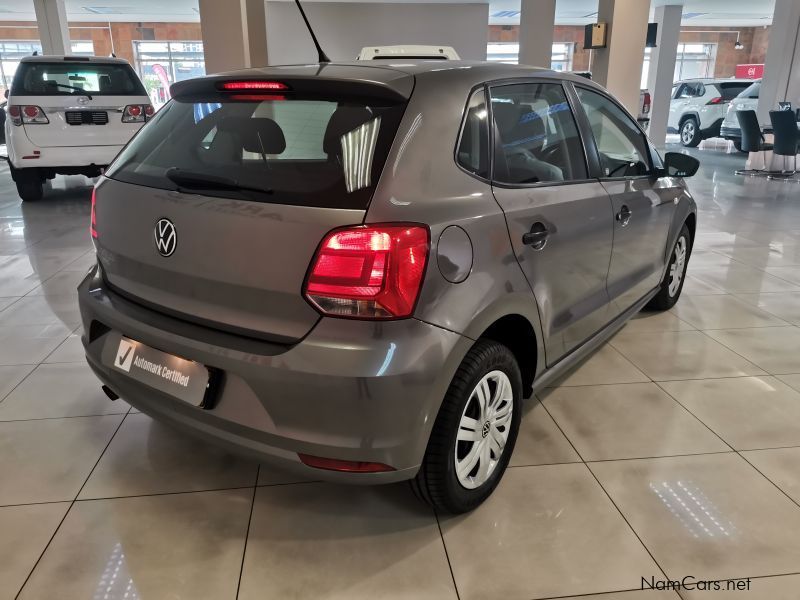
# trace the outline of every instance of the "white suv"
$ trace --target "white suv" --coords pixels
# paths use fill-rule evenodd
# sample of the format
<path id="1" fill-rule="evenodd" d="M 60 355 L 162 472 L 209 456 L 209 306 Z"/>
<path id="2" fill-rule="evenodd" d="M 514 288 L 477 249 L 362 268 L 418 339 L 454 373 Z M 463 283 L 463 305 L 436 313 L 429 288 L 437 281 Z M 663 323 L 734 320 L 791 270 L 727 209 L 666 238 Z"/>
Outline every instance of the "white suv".
<path id="1" fill-rule="evenodd" d="M 721 137 L 733 141 L 736 148 L 741 151 L 741 131 L 736 112 L 744 110 L 757 110 L 759 96 L 761 85 L 761 79 L 754 82 L 730 102 L 726 115 L 721 127 Z"/>
<path id="2" fill-rule="evenodd" d="M 752 83 L 752 80 L 722 79 L 694 79 L 676 82 L 673 87 L 668 122 L 668 132 L 680 134 L 682 146 L 696 147 L 703 139 L 720 136 L 720 128 L 725 116 L 728 103 Z"/>
<path id="3" fill-rule="evenodd" d="M 57 174 L 80 174 L 91 177 L 99 176 L 120 150 L 155 112 L 140 80 L 127 61 L 113 58 L 62 56 L 30 56 L 22 59 L 7 95 L 8 101 L 5 127 L 8 158 L 19 195 L 24 201 L 39 200 L 43 194 L 43 184 Z"/>

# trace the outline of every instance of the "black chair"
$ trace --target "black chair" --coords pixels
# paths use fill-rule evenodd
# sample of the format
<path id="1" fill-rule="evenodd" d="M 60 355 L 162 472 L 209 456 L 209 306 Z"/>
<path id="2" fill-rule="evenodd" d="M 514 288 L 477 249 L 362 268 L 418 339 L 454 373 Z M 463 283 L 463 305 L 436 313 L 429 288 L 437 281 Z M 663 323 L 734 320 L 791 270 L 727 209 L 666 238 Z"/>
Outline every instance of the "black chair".
<path id="1" fill-rule="evenodd" d="M 774 134 L 773 147 L 773 154 L 784 157 L 784 169 L 777 173 L 771 173 L 768 178 L 774 180 L 783 180 L 792 179 L 797 172 L 797 160 L 798 146 L 800 146 L 800 134 L 795 116 L 793 111 L 781 110 L 777 110 L 769 112 Z M 793 169 L 789 171 L 785 169 L 786 165 L 786 158 L 790 156 L 793 158 Z"/>
<path id="2" fill-rule="evenodd" d="M 741 136 L 741 150 L 748 153 L 757 152 L 762 152 L 762 164 L 764 165 L 762 169 L 750 169 L 736 170 L 735 174 L 739 175 L 762 176 L 766 176 L 770 173 L 767 171 L 765 151 L 772 150 L 774 145 L 765 143 L 763 135 L 756 114 L 755 110 L 738 110 L 736 114 L 740 126 Z"/>

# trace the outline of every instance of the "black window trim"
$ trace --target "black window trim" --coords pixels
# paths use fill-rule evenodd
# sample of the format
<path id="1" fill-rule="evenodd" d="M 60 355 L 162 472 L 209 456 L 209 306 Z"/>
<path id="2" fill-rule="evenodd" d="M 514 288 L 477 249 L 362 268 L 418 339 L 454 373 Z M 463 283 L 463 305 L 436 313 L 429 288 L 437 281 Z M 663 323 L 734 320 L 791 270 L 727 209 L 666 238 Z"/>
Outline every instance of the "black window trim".
<path id="1" fill-rule="evenodd" d="M 591 164 L 588 153 L 588 148 L 580 124 L 574 103 L 569 93 L 568 80 L 544 77 L 517 77 L 490 81 L 485 83 L 488 99 L 490 142 L 490 176 L 492 185 L 504 189 L 531 189 L 591 183 L 597 182 L 597 178 L 592 176 Z M 587 177 L 582 179 L 559 181 L 549 181 L 533 183 L 512 183 L 497 181 L 494 177 L 495 129 L 492 107 L 492 89 L 502 87 L 524 84 L 534 84 L 537 83 L 545 83 L 561 86 L 570 108 L 582 146 Z"/>
<path id="2" fill-rule="evenodd" d="M 658 174 L 653 154 L 655 150 L 646 134 L 637 120 L 632 116 L 628 110 L 609 94 L 603 90 L 571 82 L 577 96 L 577 89 L 584 89 L 589 92 L 593 92 L 605 98 L 620 109 L 635 125 L 645 142 L 645 145 L 648 151 L 648 173 L 640 175 L 605 177 L 602 172 L 602 168 L 599 159 L 599 152 L 589 120 L 583 105 L 578 102 L 580 105 L 580 112 L 585 120 L 585 124 L 588 129 L 584 133 L 590 137 L 596 158 L 597 156 L 596 169 L 596 179 L 600 181 L 622 181 L 648 179 L 656 178 Z"/>
<path id="3" fill-rule="evenodd" d="M 490 123 L 491 113 L 487 102 L 488 92 L 486 83 L 482 83 L 472 87 L 468 93 L 462 112 L 459 130 L 453 152 L 453 158 L 457 168 L 472 177 L 485 183 L 491 183 L 491 176 L 493 169 L 492 139 Z M 458 153 L 469 113 L 469 106 L 473 96 L 479 91 L 483 91 L 484 97 L 484 101 L 487 107 L 487 136 L 488 134 L 487 149 L 488 157 L 487 157 L 489 177 L 483 177 L 472 171 L 466 168 L 459 162 Z"/>

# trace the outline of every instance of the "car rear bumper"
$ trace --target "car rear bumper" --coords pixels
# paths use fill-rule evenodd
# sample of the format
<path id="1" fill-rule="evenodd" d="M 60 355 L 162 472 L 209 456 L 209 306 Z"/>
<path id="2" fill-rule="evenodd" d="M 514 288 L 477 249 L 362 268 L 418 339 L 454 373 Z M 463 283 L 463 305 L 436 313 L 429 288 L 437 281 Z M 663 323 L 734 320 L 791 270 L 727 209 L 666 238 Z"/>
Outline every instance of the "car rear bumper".
<path id="1" fill-rule="evenodd" d="M 243 454 L 316 478 L 356 483 L 385 483 L 412 478 L 418 471 L 436 415 L 452 376 L 472 341 L 460 335 L 415 319 L 375 322 L 323 318 L 297 345 L 285 346 L 244 338 L 178 320 L 132 302 L 108 289 L 95 267 L 79 286 L 79 302 L 84 329 L 83 342 L 89 364 L 104 384 L 137 409 L 157 419 L 190 430 L 208 440 Z M 113 343 L 112 332 L 118 332 L 147 346 L 210 366 L 223 372 L 222 383 L 211 408 L 201 409 L 140 383 L 102 359 L 103 345 Z M 391 472 L 351 473 L 310 468 L 300 461 L 298 453 L 337 460 L 381 463 L 393 467 Z"/>
<path id="2" fill-rule="evenodd" d="M 39 168 L 57 169 L 62 168 L 72 169 L 91 166 L 104 167 L 110 164 L 123 147 L 122 145 L 82 146 L 63 146 L 41 147 L 32 143 L 25 133 L 24 128 L 11 126 L 7 130 L 9 134 L 6 139 L 9 160 L 16 169 Z"/>
<path id="3" fill-rule="evenodd" d="M 720 129 L 720 136 L 726 139 L 733 140 L 737 140 L 741 138 L 741 132 L 740 128 L 722 126 Z"/>

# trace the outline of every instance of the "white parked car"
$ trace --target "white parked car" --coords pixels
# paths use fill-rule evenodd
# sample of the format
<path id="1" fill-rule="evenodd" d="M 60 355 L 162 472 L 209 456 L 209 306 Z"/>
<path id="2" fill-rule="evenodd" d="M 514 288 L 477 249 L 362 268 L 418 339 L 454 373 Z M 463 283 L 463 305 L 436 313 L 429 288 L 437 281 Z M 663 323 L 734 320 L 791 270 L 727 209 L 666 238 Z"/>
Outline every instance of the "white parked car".
<path id="1" fill-rule="evenodd" d="M 721 127 L 720 136 L 728 140 L 732 140 L 737 150 L 741 150 L 741 131 L 736 113 L 741 110 L 757 110 L 759 96 L 761 85 L 761 80 L 757 80 L 743 91 L 730 102 L 726 115 Z"/>
<path id="2" fill-rule="evenodd" d="M 668 132 L 680 134 L 681 144 L 688 147 L 695 147 L 704 139 L 719 136 L 721 126 L 725 116 L 728 103 L 752 83 L 752 80 L 728 79 L 694 79 L 676 82 L 673 87 L 668 120 Z"/>
<path id="3" fill-rule="evenodd" d="M 407 45 L 395 45 L 393 46 L 383 46 L 363 47 L 356 60 L 387 60 L 396 59 L 419 60 L 423 59 L 436 60 L 461 60 L 455 49 L 449 46 Z"/>
<path id="4" fill-rule="evenodd" d="M 98 176 L 122 148 L 155 111 L 140 80 L 127 61 L 113 58 L 62 56 L 31 56 L 22 59 L 14 77 L 8 96 L 7 115 L 5 127 L 9 165 L 20 196 L 25 202 L 42 198 L 44 183 L 58 174 L 80 174 L 90 177 Z"/>

